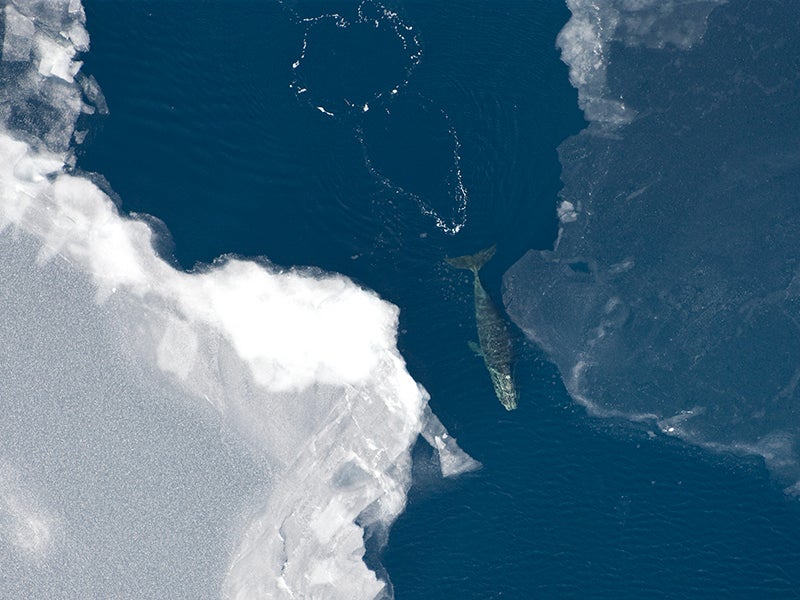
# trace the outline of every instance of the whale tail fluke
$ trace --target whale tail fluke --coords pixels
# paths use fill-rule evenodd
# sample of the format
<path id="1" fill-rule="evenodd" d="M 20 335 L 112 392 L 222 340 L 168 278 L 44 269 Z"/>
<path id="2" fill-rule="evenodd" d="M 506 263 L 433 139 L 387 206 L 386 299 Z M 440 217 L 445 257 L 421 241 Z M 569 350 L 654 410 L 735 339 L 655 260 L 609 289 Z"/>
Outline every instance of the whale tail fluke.
<path id="1" fill-rule="evenodd" d="M 496 243 L 495 245 L 480 251 L 474 254 L 451 258 L 445 258 L 445 262 L 454 267 L 458 268 L 471 270 L 476 273 L 493 257 L 496 251 Z"/>

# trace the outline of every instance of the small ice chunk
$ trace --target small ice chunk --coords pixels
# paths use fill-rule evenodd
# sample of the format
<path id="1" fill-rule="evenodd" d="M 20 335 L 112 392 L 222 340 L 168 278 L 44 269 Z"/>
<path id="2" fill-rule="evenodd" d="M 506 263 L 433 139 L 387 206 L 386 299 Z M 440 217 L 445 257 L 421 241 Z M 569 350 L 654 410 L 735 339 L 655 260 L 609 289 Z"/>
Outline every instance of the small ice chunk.
<path id="1" fill-rule="evenodd" d="M 423 418 L 425 424 L 421 434 L 431 447 L 438 452 L 441 472 L 443 477 L 453 477 L 461 474 L 479 469 L 482 465 L 473 459 L 459 447 L 455 439 L 449 435 L 441 422 L 426 403 L 424 410 Z"/>
<path id="2" fill-rule="evenodd" d="M 85 21 L 85 14 L 80 0 L 69 0 L 68 11 L 69 15 L 77 15 L 81 21 Z"/>
<path id="3" fill-rule="evenodd" d="M 578 218 L 578 214 L 573 203 L 564 199 L 559 206 L 557 210 L 557 214 L 559 219 L 562 223 L 566 223 L 573 222 Z"/>
<path id="4" fill-rule="evenodd" d="M 84 52 L 89 51 L 89 35 L 85 27 L 80 22 L 73 22 L 70 27 L 66 32 L 62 32 L 62 36 L 71 41 L 77 51 Z"/>
<path id="5" fill-rule="evenodd" d="M 108 106 L 104 95 L 99 85 L 94 76 L 88 76 L 78 75 L 76 78 L 81 87 L 85 97 L 94 107 L 99 114 L 104 115 L 109 113 Z"/>
<path id="6" fill-rule="evenodd" d="M 37 52 L 40 58 L 39 61 L 38 72 L 44 76 L 55 76 L 69 83 L 74 82 L 74 77 L 82 65 L 82 61 L 74 61 L 72 60 L 76 52 L 72 46 L 65 47 L 55 41 L 43 38 L 37 38 Z"/>

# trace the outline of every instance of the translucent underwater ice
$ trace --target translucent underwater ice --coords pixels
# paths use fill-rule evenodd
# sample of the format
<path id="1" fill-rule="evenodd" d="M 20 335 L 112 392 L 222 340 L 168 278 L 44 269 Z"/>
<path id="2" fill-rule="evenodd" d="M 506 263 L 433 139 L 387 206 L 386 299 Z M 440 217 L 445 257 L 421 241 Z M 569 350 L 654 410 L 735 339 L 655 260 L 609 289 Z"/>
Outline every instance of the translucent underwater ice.
<path id="1" fill-rule="evenodd" d="M 796 250 L 800 224 L 795 200 L 800 162 L 795 143 L 799 134 L 795 108 L 800 86 L 797 74 L 799 16 L 791 6 L 770 5 L 770 15 L 742 1 L 720 5 L 705 20 L 714 2 L 661 3 L 654 21 L 654 3 L 613 2 L 606 8 L 573 1 L 575 22 L 564 28 L 567 33 L 585 22 L 605 23 L 579 39 L 562 34 L 559 40 L 582 96 L 590 127 L 560 146 L 563 182 L 559 237 L 552 251 L 530 252 L 505 274 L 505 300 L 511 318 L 553 358 L 571 394 L 597 413 L 648 421 L 662 431 L 710 447 L 758 454 L 789 484 L 800 478 L 797 443 L 800 348 L 800 270 Z M 631 119 L 615 120 L 589 106 L 592 98 L 628 106 Z M 598 49 L 596 66 L 584 60 L 593 42 Z M 636 9 L 621 13 L 621 4 Z"/>

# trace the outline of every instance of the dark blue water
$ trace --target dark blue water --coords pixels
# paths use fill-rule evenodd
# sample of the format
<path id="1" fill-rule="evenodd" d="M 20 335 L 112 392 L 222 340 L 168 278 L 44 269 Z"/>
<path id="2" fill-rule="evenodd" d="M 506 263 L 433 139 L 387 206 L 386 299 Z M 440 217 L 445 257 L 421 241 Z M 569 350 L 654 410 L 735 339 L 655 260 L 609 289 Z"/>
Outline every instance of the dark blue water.
<path id="1" fill-rule="evenodd" d="M 541 1 L 416 3 L 393 6 L 406 29 L 401 39 L 391 20 L 374 29 L 358 23 L 355 3 L 202 2 L 86 2 L 92 48 L 84 68 L 101 82 L 112 114 L 97 123 L 80 155 L 78 167 L 103 174 L 128 211 L 149 213 L 163 220 L 173 240 L 161 239 L 162 249 L 186 269 L 225 253 L 266 257 L 281 265 L 307 264 L 349 275 L 402 307 L 400 345 L 413 376 L 430 390 L 434 410 L 467 451 L 485 465 L 481 471 L 454 481 L 440 481 L 424 445 L 417 448 L 417 464 L 408 509 L 396 524 L 380 559 L 391 576 L 397 598 L 666 597 L 797 597 L 800 593 L 800 511 L 795 500 L 784 497 L 758 461 L 707 454 L 620 423 L 598 423 L 573 406 L 553 368 L 520 339 L 520 409 L 507 414 L 495 399 L 486 372 L 465 343 L 475 337 L 469 278 L 443 265 L 442 258 L 498 243 L 498 254 L 483 274 L 487 289 L 499 300 L 501 274 L 528 249 L 551 247 L 557 231 L 554 208 L 561 176 L 556 147 L 584 124 L 553 42 L 570 14 L 559 1 Z M 347 29 L 304 19 L 336 11 L 350 18 Z M 463 225 L 455 236 L 443 230 Z"/>

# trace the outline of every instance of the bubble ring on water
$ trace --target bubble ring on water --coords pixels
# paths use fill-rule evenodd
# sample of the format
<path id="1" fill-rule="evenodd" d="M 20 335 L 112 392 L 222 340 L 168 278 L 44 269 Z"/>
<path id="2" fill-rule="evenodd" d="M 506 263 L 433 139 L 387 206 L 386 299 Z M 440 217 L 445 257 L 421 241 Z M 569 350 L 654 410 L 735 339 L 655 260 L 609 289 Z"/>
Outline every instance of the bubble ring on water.
<path id="1" fill-rule="evenodd" d="M 417 94 L 421 105 L 436 110 L 442 117 L 447 124 L 448 134 L 452 138 L 453 147 L 452 151 L 453 163 L 448 178 L 453 190 L 454 201 L 454 208 L 450 218 L 445 218 L 438 212 L 420 195 L 410 191 L 395 183 L 383 174 L 374 164 L 370 157 L 363 129 L 359 124 L 356 129 L 356 135 L 362 150 L 365 166 L 371 175 L 385 188 L 404 198 L 409 199 L 416 203 L 421 213 L 433 219 L 437 228 L 450 235 L 455 235 L 460 232 L 466 223 L 466 212 L 468 200 L 468 193 L 463 181 L 463 177 L 460 164 L 461 158 L 460 154 L 461 144 L 455 128 L 452 124 L 449 115 L 442 109 L 436 106 L 433 101 Z"/>
<path id="2" fill-rule="evenodd" d="M 313 91 L 301 81 L 299 70 L 306 57 L 309 45 L 309 38 L 315 26 L 326 21 L 332 21 L 337 28 L 346 29 L 354 25 L 370 25 L 377 29 L 383 26 L 388 26 L 401 42 L 403 50 L 407 55 L 408 60 L 402 80 L 387 88 L 374 91 L 368 101 L 355 103 L 346 98 L 339 99 L 350 109 L 345 112 L 358 114 L 369 109 L 369 103 L 398 94 L 400 90 L 406 87 L 413 72 L 422 59 L 422 45 L 418 35 L 413 26 L 404 22 L 398 13 L 388 8 L 376 0 L 362 0 L 357 7 L 355 18 L 350 19 L 338 13 L 327 13 L 313 17 L 302 17 L 293 12 L 296 21 L 304 26 L 303 41 L 299 55 L 292 64 L 292 79 L 288 85 L 298 99 L 327 116 L 336 117 L 335 113 L 327 108 L 324 99 L 315 99 Z"/>
<path id="3" fill-rule="evenodd" d="M 355 18 L 351 20 L 339 13 L 327 13 L 312 17 L 302 17 L 293 11 L 296 21 L 304 26 L 302 46 L 298 57 L 292 64 L 293 77 L 289 85 L 298 100 L 329 117 L 336 118 L 348 117 L 357 119 L 355 127 L 356 138 L 361 146 L 365 167 L 381 186 L 402 197 L 413 200 L 423 214 L 433 219 L 437 228 L 452 236 L 459 233 L 466 223 L 467 194 L 460 165 L 460 140 L 448 114 L 430 100 L 418 94 L 421 105 L 432 108 L 440 114 L 447 124 L 448 132 L 453 144 L 452 154 L 453 162 L 448 178 L 453 190 L 455 205 L 451 216 L 442 216 L 421 196 L 407 190 L 392 181 L 377 169 L 370 157 L 365 139 L 363 127 L 359 122 L 361 115 L 370 109 L 369 103 L 380 104 L 388 111 L 388 106 L 408 84 L 412 73 L 422 59 L 422 45 L 418 34 L 411 25 L 403 21 L 399 14 L 375 0 L 362 0 L 356 10 Z M 342 115 L 336 114 L 323 99 L 315 98 L 312 90 L 301 82 L 300 68 L 307 55 L 310 36 L 315 26 L 323 21 L 332 21 L 336 27 L 344 29 L 359 24 L 368 24 L 377 28 L 387 24 L 401 42 L 409 60 L 402 80 L 390 87 L 373 92 L 368 102 L 353 102 L 346 98 L 340 99 L 349 109 Z"/>

